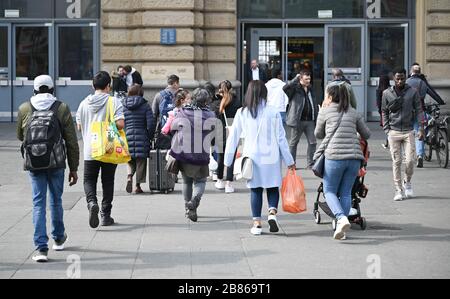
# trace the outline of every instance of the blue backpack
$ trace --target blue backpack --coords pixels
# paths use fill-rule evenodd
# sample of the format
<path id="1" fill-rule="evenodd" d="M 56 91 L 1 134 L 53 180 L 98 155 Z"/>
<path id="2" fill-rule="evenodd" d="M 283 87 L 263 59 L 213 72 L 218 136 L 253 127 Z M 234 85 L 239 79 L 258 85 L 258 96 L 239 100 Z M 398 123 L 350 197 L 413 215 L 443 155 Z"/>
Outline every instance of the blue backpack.
<path id="1" fill-rule="evenodd" d="M 164 90 L 160 92 L 161 98 L 160 107 L 159 105 L 160 117 L 160 125 L 162 129 L 165 125 L 167 121 L 169 116 L 168 113 L 174 109 L 175 107 L 173 94 L 169 91 L 168 90 Z"/>

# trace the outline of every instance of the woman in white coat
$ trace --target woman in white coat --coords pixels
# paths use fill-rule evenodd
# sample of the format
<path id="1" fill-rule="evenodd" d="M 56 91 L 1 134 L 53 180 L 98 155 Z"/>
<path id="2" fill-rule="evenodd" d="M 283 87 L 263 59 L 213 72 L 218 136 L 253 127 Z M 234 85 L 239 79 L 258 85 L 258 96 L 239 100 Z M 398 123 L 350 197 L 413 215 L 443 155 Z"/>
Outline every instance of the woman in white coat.
<path id="1" fill-rule="evenodd" d="M 254 235 L 262 235 L 262 230 L 261 218 L 263 201 L 263 192 L 266 188 L 269 205 L 269 215 L 268 219 L 270 232 L 279 232 L 276 216 L 278 210 L 279 198 L 279 189 L 282 183 L 282 158 L 288 167 L 295 170 L 295 163 L 290 153 L 280 114 L 278 110 L 267 105 L 267 89 L 262 81 L 252 81 L 249 85 L 243 106 L 236 115 L 227 140 L 225 156 L 225 166 L 229 168 L 232 164 L 236 149 L 239 144 L 240 138 L 242 135 L 245 141 L 242 155 L 251 159 L 253 163 L 253 178 L 247 182 L 247 187 L 251 189 L 251 205 L 254 223 L 251 232 Z"/>

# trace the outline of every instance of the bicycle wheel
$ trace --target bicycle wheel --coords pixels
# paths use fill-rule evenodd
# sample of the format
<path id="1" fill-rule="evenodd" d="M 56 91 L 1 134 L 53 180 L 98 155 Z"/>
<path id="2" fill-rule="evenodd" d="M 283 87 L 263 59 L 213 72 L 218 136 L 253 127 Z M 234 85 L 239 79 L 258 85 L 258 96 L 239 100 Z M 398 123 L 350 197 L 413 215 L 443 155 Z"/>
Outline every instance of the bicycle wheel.
<path id="1" fill-rule="evenodd" d="M 441 168 L 448 168 L 449 158 L 448 138 L 446 130 L 443 130 L 443 129 L 438 131 L 438 137 L 437 139 L 438 143 L 436 147 L 436 150 L 438 162 Z"/>

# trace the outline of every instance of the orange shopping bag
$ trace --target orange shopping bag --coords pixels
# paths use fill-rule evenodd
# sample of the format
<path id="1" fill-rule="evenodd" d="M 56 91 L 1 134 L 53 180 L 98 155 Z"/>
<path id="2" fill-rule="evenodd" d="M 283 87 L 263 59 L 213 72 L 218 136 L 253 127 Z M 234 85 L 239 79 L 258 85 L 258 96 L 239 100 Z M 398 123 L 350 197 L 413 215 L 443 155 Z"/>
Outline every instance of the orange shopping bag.
<path id="1" fill-rule="evenodd" d="M 296 174 L 295 170 L 288 170 L 287 176 L 283 179 L 281 191 L 282 201 L 283 210 L 286 212 L 296 214 L 304 212 L 307 210 L 306 205 L 306 195 L 305 190 L 304 183 L 301 177 Z"/>

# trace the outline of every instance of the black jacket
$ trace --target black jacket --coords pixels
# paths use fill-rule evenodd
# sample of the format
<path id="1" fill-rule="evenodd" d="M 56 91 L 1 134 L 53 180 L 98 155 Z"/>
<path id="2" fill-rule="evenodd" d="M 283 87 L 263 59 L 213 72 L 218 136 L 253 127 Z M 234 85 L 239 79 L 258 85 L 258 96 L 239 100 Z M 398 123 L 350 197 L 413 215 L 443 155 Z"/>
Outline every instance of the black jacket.
<path id="1" fill-rule="evenodd" d="M 413 124 L 416 119 L 423 123 L 424 115 L 419 95 L 415 89 L 406 84 L 405 88 L 402 92 L 403 101 L 402 101 L 400 110 L 394 112 L 389 108 L 390 104 L 398 98 L 395 87 L 391 87 L 384 91 L 382 101 L 383 123 L 385 132 L 387 133 L 391 130 L 401 132 L 411 132 L 413 129 Z"/>
<path id="2" fill-rule="evenodd" d="M 132 158 L 149 158 L 150 146 L 151 146 L 150 142 L 153 138 L 154 128 L 152 111 L 148 102 L 143 98 L 139 96 L 134 96 L 122 99 L 125 118 L 125 130 L 129 147 L 129 150 Z"/>
<path id="3" fill-rule="evenodd" d="M 143 84 L 143 82 L 141 74 L 137 71 L 133 72 L 135 73 L 132 73 L 133 84 L 137 84 L 142 86 Z"/>
<path id="4" fill-rule="evenodd" d="M 268 81 L 268 77 L 267 75 L 261 67 L 259 67 L 259 75 L 260 81 L 264 81 L 262 82 L 267 83 Z M 253 80 L 253 72 L 251 68 L 248 73 L 248 80 L 251 81 Z"/>
<path id="5" fill-rule="evenodd" d="M 309 98 L 305 92 L 298 79 L 294 79 L 287 84 L 283 89 L 289 98 L 289 102 L 287 112 L 286 120 L 286 124 L 291 127 L 298 127 L 301 121 L 301 119 L 306 102 Z M 317 121 L 317 117 L 319 112 L 318 104 L 315 97 L 314 93 L 311 87 L 307 91 L 311 93 L 312 101 L 313 117 L 313 121 Z"/>

